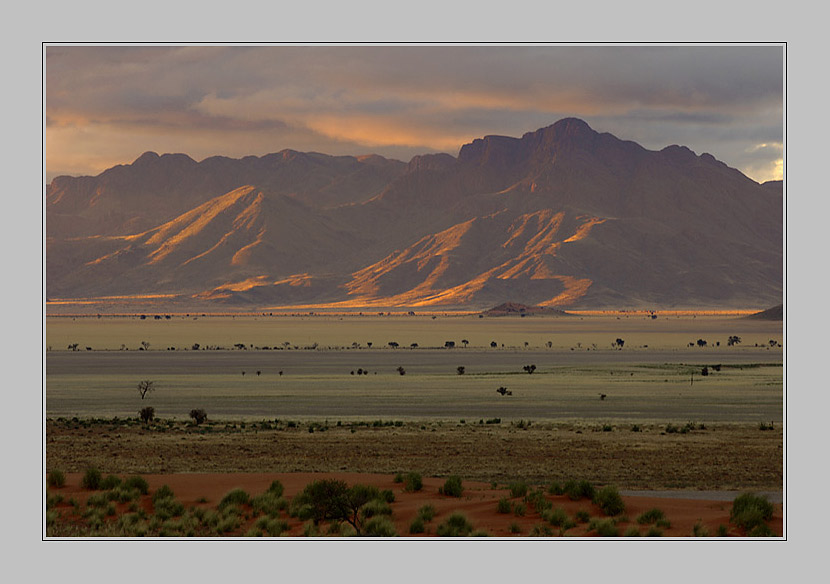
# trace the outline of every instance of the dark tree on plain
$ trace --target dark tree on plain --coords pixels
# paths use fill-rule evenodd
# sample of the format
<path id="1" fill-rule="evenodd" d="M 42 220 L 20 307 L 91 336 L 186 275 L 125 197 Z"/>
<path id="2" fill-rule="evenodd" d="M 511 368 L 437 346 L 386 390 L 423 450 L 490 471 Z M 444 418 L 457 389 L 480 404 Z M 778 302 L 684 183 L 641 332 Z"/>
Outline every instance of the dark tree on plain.
<path id="1" fill-rule="evenodd" d="M 405 369 L 401 366 L 400 365 L 397 369 L 397 372 L 402 376 L 406 374 L 406 373 Z"/>
<path id="2" fill-rule="evenodd" d="M 145 424 L 148 423 L 154 419 L 154 409 L 151 405 L 143 408 L 139 411 L 139 415 L 141 419 Z"/>
<path id="3" fill-rule="evenodd" d="M 143 380 L 138 383 L 137 388 L 142 400 L 145 399 L 146 395 L 150 392 L 155 390 L 154 382 L 150 380 Z"/>
<path id="4" fill-rule="evenodd" d="M 194 421 L 197 426 L 202 423 L 207 419 L 207 415 L 204 409 L 192 409 L 189 415 Z"/>
<path id="5" fill-rule="evenodd" d="M 465 372 L 465 367 L 463 366 L 459 366 L 458 365 L 457 370 L 458 375 L 463 375 Z"/>

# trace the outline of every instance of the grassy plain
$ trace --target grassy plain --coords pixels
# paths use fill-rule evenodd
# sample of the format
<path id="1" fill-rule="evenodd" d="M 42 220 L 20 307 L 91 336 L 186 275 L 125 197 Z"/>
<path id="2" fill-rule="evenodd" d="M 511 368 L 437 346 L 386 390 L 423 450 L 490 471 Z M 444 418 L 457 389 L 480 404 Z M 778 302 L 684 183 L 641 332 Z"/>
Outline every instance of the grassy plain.
<path id="1" fill-rule="evenodd" d="M 718 317 L 671 317 L 653 320 L 645 317 L 496 318 L 458 317 L 173 317 L 169 319 L 66 317 L 47 319 L 46 343 L 45 410 L 47 417 L 129 417 L 146 405 L 153 405 L 158 416 L 185 420 L 191 408 L 204 408 L 212 418 L 257 420 L 288 417 L 310 420 L 394 418 L 403 420 L 480 418 L 572 420 L 779 422 L 783 419 L 783 356 L 781 323 Z M 142 401 L 135 387 L 141 379 L 154 380 L 156 389 Z M 742 343 L 727 347 L 727 338 L 740 335 Z M 720 370 L 700 375 L 706 366 L 721 365 Z M 611 346 L 619 337 L 626 342 L 621 350 Z M 495 390 L 505 386 L 513 395 L 502 396 Z M 536 365 L 533 374 L 525 373 L 523 366 Z M 447 340 L 455 341 L 455 349 L 443 348 Z M 143 340 L 150 344 L 148 350 L 137 350 Z M 708 341 L 704 348 L 696 344 L 697 338 Z M 78 342 L 78 352 L 64 348 Z"/>
<path id="2" fill-rule="evenodd" d="M 107 473 L 389 473 L 413 469 L 430 478 L 457 474 L 483 481 L 545 481 L 578 478 L 628 489 L 754 489 L 781 491 L 784 471 L 785 374 L 782 324 L 723 316 L 674 316 L 652 318 L 625 314 L 577 317 L 478 318 L 474 316 L 178 316 L 140 319 L 136 317 L 47 317 L 44 392 L 45 468 L 79 473 L 92 464 Z M 205 408 L 209 421 L 197 427 L 187 419 L 193 408 Z M 136 419 L 143 406 L 155 407 L 156 421 L 146 426 Z M 135 386 L 143 379 L 154 380 L 156 389 L 142 400 Z M 728 347 L 727 338 L 741 336 L 740 344 Z M 535 364 L 532 375 L 522 368 Z M 499 395 L 502 386 L 512 394 Z"/>

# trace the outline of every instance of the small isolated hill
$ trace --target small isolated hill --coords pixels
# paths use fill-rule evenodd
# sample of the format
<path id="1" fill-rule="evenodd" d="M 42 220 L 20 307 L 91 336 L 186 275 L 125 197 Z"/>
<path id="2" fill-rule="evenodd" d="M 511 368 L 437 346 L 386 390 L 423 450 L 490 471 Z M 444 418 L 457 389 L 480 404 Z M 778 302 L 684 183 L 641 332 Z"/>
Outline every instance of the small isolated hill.
<path id="1" fill-rule="evenodd" d="M 531 306 L 523 304 L 511 302 L 507 302 L 482 312 L 483 315 L 493 317 L 518 315 L 523 316 L 535 315 L 539 314 L 553 316 L 572 316 L 568 313 L 558 309 L 542 306 Z"/>
<path id="2" fill-rule="evenodd" d="M 767 309 L 747 316 L 744 318 L 756 320 L 783 321 L 783 304 L 778 305 Z"/>

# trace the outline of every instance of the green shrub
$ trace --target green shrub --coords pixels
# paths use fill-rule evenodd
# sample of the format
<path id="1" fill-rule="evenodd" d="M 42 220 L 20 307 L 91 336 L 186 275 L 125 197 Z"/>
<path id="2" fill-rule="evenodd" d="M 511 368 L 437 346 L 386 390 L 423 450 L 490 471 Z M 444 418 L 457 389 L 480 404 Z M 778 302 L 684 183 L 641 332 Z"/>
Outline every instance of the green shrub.
<path id="1" fill-rule="evenodd" d="M 229 505 L 245 505 L 249 504 L 251 499 L 249 494 L 242 489 L 236 488 L 227 493 L 220 501 L 217 508 L 223 509 Z"/>
<path id="2" fill-rule="evenodd" d="M 462 513 L 456 512 L 450 515 L 443 523 L 439 525 L 436 532 L 439 537 L 468 537 L 475 528 Z"/>
<path id="3" fill-rule="evenodd" d="M 546 525 L 534 525 L 531 529 L 528 535 L 530 537 L 553 537 L 554 534 L 550 527 Z"/>
<path id="4" fill-rule="evenodd" d="M 504 497 L 499 500 L 497 504 L 497 512 L 502 514 L 506 514 L 511 512 L 511 503 L 508 498 Z"/>
<path id="5" fill-rule="evenodd" d="M 388 516 L 381 515 L 373 517 L 367 521 L 363 527 L 363 535 L 370 537 L 393 537 L 397 536 L 394 524 Z"/>
<path id="6" fill-rule="evenodd" d="M 415 517 L 410 524 L 409 529 L 409 534 L 420 534 L 425 532 L 425 527 L 423 518 L 419 517 Z"/>
<path id="7" fill-rule="evenodd" d="M 513 511 L 514 515 L 518 517 L 522 517 L 526 515 L 527 509 L 526 504 L 519 502 L 513 503 Z"/>
<path id="8" fill-rule="evenodd" d="M 185 508 L 183 504 L 172 497 L 165 497 L 154 501 L 153 507 L 156 516 L 163 520 L 181 516 L 185 512 Z"/>
<path id="9" fill-rule="evenodd" d="M 524 481 L 517 481 L 509 484 L 508 487 L 510 491 L 510 496 L 513 498 L 525 497 L 528 492 L 528 484 Z"/>
<path id="10" fill-rule="evenodd" d="M 708 528 L 698 521 L 693 527 L 693 537 L 709 537 L 709 533 Z"/>
<path id="11" fill-rule="evenodd" d="M 577 480 L 568 480 L 563 487 L 564 493 L 572 500 L 579 500 L 584 498 L 593 500 L 595 494 L 595 490 L 591 483 L 585 480 L 575 481 Z"/>
<path id="12" fill-rule="evenodd" d="M 560 495 L 564 494 L 564 490 L 561 484 L 557 482 L 552 482 L 549 486 L 547 490 L 548 494 L 555 495 Z"/>
<path id="13" fill-rule="evenodd" d="M 251 506 L 255 514 L 264 514 L 273 517 L 278 516 L 280 512 L 288 507 L 288 502 L 282 497 L 271 491 L 266 492 L 250 499 Z"/>
<path id="14" fill-rule="evenodd" d="M 513 534 L 520 534 L 521 532 L 521 527 L 516 523 L 514 522 L 510 524 L 509 528 L 509 532 Z"/>
<path id="15" fill-rule="evenodd" d="M 727 537 L 728 534 L 728 530 L 726 525 L 720 524 L 719 525 L 717 529 L 717 537 Z"/>
<path id="16" fill-rule="evenodd" d="M 619 537 L 619 529 L 616 525 L 613 520 L 607 519 L 601 520 L 593 520 L 589 525 L 589 530 L 595 530 L 600 537 Z"/>
<path id="17" fill-rule="evenodd" d="M 388 503 L 393 503 L 395 500 L 395 496 L 393 491 L 389 489 L 385 489 L 378 492 L 377 498 L 384 501 Z"/>
<path id="18" fill-rule="evenodd" d="M 650 526 L 645 535 L 645 537 L 661 537 L 663 533 L 661 529 L 656 526 Z"/>
<path id="19" fill-rule="evenodd" d="M 545 517 L 546 519 L 551 525 L 561 527 L 570 521 L 566 511 L 563 508 L 559 507 L 548 512 Z"/>
<path id="20" fill-rule="evenodd" d="M 282 497 L 284 493 L 284 487 L 282 483 L 278 480 L 274 480 L 269 487 L 266 492 L 270 494 L 274 494 L 278 497 Z"/>
<path id="21" fill-rule="evenodd" d="M 287 531 L 289 527 L 287 522 L 283 520 L 265 516 L 267 517 L 262 517 L 255 522 L 255 527 L 260 530 L 270 537 L 279 537 L 283 532 Z"/>
<path id="22" fill-rule="evenodd" d="M 127 488 L 122 484 L 109 492 L 108 496 L 110 500 L 117 501 L 120 503 L 125 503 L 136 500 L 140 497 L 140 493 L 138 489 Z"/>
<path id="23" fill-rule="evenodd" d="M 618 515 L 624 511 L 625 505 L 623 500 L 617 488 L 612 485 L 607 485 L 598 490 L 595 494 L 593 501 L 606 515 L 611 516 Z"/>
<path id="24" fill-rule="evenodd" d="M 172 489 L 168 485 L 164 484 L 155 491 L 152 497 L 152 501 L 154 504 L 159 500 L 169 498 L 173 498 L 175 495 Z"/>
<path id="25" fill-rule="evenodd" d="M 363 505 L 360 509 L 360 513 L 363 518 L 369 518 L 382 515 L 386 515 L 388 516 L 392 514 L 392 510 L 386 502 L 386 501 L 379 499 L 374 499 Z"/>
<path id="26" fill-rule="evenodd" d="M 624 533 L 624 537 L 640 537 L 640 533 L 638 528 L 637 527 L 632 525 L 627 528 Z"/>
<path id="27" fill-rule="evenodd" d="M 582 523 L 586 523 L 590 521 L 590 515 L 588 511 L 583 509 L 581 509 L 576 512 L 575 516 L 576 520 Z"/>
<path id="28" fill-rule="evenodd" d="M 734 499 L 732 509 L 730 515 L 730 522 L 743 529 L 749 532 L 754 528 L 772 519 L 774 509 L 773 504 L 768 501 L 766 497 L 756 495 L 753 493 L 744 493 Z"/>
<path id="29" fill-rule="evenodd" d="M 46 500 L 46 510 L 50 510 L 51 508 L 56 506 L 63 502 L 64 498 L 60 495 L 47 495 Z"/>
<path id="30" fill-rule="evenodd" d="M 434 517 L 436 513 L 434 506 L 428 504 L 421 507 L 417 512 L 417 516 L 421 518 L 426 522 L 430 522 Z"/>
<path id="31" fill-rule="evenodd" d="M 654 508 L 642 513 L 637 517 L 636 522 L 642 525 L 653 524 L 665 517 L 663 511 L 657 508 Z"/>
<path id="32" fill-rule="evenodd" d="M 143 477 L 136 475 L 129 477 L 123 482 L 123 486 L 130 489 L 136 489 L 140 494 L 144 495 L 148 494 L 149 490 L 149 486 L 147 482 Z"/>
<path id="33" fill-rule="evenodd" d="M 419 473 L 415 472 L 409 472 L 404 478 L 404 492 L 415 492 L 420 491 L 423 487 L 422 477 Z"/>
<path id="34" fill-rule="evenodd" d="M 82 485 L 85 489 L 92 490 L 99 490 L 102 478 L 101 472 L 97 468 L 89 467 L 86 471 L 82 479 Z"/>
<path id="35" fill-rule="evenodd" d="M 109 502 L 109 500 L 106 493 L 96 493 L 89 496 L 87 500 L 87 507 L 92 508 L 102 508 L 106 507 Z"/>
<path id="36" fill-rule="evenodd" d="M 439 494 L 455 497 L 461 497 L 464 489 L 461 478 L 459 476 L 453 475 L 446 480 L 443 486 L 439 488 Z"/>
<path id="37" fill-rule="evenodd" d="M 65 476 L 63 472 L 59 470 L 53 470 L 48 474 L 47 481 L 48 486 L 55 488 L 60 488 L 64 486 L 66 481 Z"/>
<path id="38" fill-rule="evenodd" d="M 403 483 L 404 479 L 404 477 L 403 473 L 399 472 L 397 473 L 396 473 L 393 479 L 393 482 L 397 484 Z"/>
<path id="39" fill-rule="evenodd" d="M 776 535 L 768 525 L 764 523 L 762 523 L 753 527 L 747 534 L 748 537 L 776 537 Z"/>
<path id="40" fill-rule="evenodd" d="M 112 474 L 101 480 L 99 487 L 103 490 L 111 490 L 117 487 L 122 483 L 122 479 L 116 475 Z"/>
<path id="41" fill-rule="evenodd" d="M 525 496 L 525 502 L 533 506 L 537 513 L 541 514 L 552 508 L 552 504 L 545 496 L 544 492 L 541 490 L 536 490 L 529 493 Z"/>

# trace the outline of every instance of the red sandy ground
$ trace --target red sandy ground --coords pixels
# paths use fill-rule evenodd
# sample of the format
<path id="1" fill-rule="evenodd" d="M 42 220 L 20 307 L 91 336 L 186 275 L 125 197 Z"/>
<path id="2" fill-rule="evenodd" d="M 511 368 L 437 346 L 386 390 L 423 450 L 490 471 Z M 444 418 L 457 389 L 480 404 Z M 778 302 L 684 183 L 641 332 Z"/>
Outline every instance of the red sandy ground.
<path id="1" fill-rule="evenodd" d="M 168 485 L 185 507 L 198 506 L 215 508 L 223 496 L 234 488 L 241 488 L 253 496 L 264 492 L 275 479 L 284 485 L 284 496 L 289 500 L 312 481 L 327 478 L 336 478 L 351 484 L 374 485 L 381 489 L 391 489 L 395 495 L 395 502 L 391 504 L 397 534 L 409 537 L 409 526 L 421 506 L 431 503 L 436 509 L 436 516 L 427 526 L 429 533 L 417 536 L 434 536 L 437 526 L 453 512 L 461 511 L 477 530 L 483 529 L 492 537 L 526 537 L 535 525 L 549 525 L 528 506 L 527 516 L 517 517 L 513 513 L 501 514 L 497 512 L 497 500 L 511 495 L 506 488 L 495 489 L 488 483 L 464 481 L 464 493 L 460 499 L 441 495 L 437 492 L 445 479 L 423 478 L 423 490 L 413 493 L 404 492 L 404 484 L 394 482 L 392 475 L 345 473 L 254 473 L 195 474 L 141 475 L 147 480 L 151 493 L 164 484 Z M 731 501 L 714 501 L 637 496 L 624 498 L 626 507 L 623 516 L 629 520 L 618 524 L 621 536 L 629 525 L 637 526 L 643 536 L 649 526 L 638 526 L 635 519 L 642 513 L 654 508 L 661 509 L 672 526 L 662 529 L 662 537 L 691 537 L 696 523 L 700 522 L 714 538 L 719 525 L 727 525 L 729 537 L 742 537 L 742 533 L 729 524 Z M 562 506 L 572 519 L 578 510 L 585 509 L 592 517 L 603 518 L 602 512 L 588 500 L 572 501 L 567 497 L 547 495 L 554 508 Z M 81 488 L 82 473 L 66 473 L 66 487 L 49 491 L 61 494 L 66 502 L 72 497 L 83 505 L 91 492 Z M 783 505 L 775 504 L 775 513 L 769 525 L 777 536 L 783 535 Z M 298 537 L 303 536 L 303 522 L 289 517 L 290 530 L 283 535 Z M 567 532 L 566 537 L 586 536 L 587 524 L 579 524 Z M 251 519 L 230 536 L 242 536 L 255 520 Z M 147 512 L 152 513 L 151 497 L 145 496 L 142 502 Z M 510 534 L 510 526 L 515 523 L 521 527 L 520 534 Z M 196 503 L 203 498 L 207 503 Z M 551 527 L 554 534 L 559 528 Z"/>

